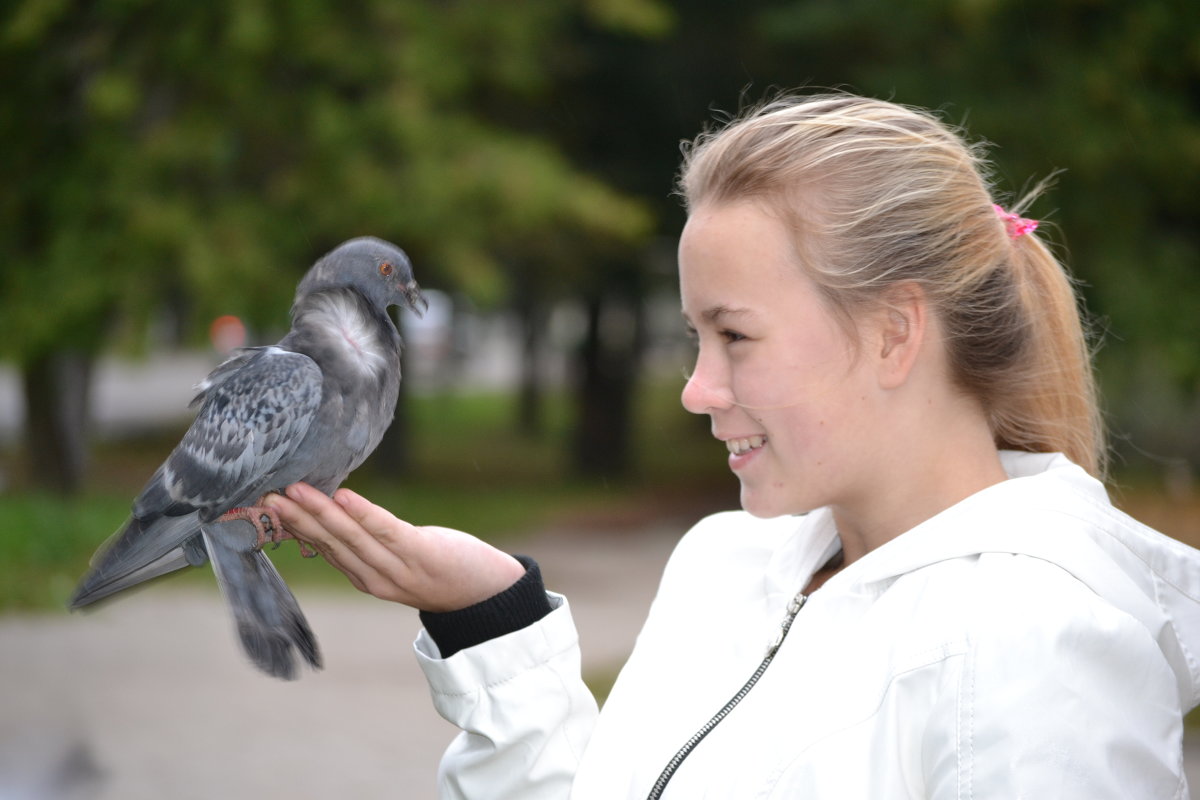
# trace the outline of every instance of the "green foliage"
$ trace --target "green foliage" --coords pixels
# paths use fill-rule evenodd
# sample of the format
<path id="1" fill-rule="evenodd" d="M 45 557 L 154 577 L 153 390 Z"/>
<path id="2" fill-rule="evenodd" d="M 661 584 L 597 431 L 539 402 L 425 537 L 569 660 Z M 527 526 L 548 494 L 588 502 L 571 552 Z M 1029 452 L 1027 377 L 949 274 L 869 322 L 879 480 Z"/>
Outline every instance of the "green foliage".
<path id="1" fill-rule="evenodd" d="M 94 495 L 68 500 L 50 494 L 0 498 L 0 609 L 63 606 L 86 567 L 91 554 L 129 514 L 129 499 L 110 495 Z"/>
<path id="2" fill-rule="evenodd" d="M 12 77 L 0 98 L 0 208 L 7 223 L 0 232 L 0 356 L 22 359 L 65 345 L 99 348 L 115 317 L 134 339 L 165 298 L 191 311 L 194 321 L 234 312 L 257 324 L 276 324 L 289 300 L 295 277 L 314 257 L 346 237 L 369 233 L 396 240 L 415 254 L 424 283 L 462 288 L 484 304 L 503 297 L 507 285 L 496 252 L 520 251 L 544 233 L 630 243 L 647 234 L 650 220 L 643 204 L 574 167 L 551 142 L 493 113 L 497 108 L 526 108 L 552 84 L 543 62 L 556 35 L 581 20 L 636 31 L 655 31 L 666 17 L 653 0 L 609 0 L 580 10 L 561 0 L 511 4 L 376 0 L 289 2 L 266 0 L 77 2 L 24 0 L 0 26 L 0 70 Z"/>

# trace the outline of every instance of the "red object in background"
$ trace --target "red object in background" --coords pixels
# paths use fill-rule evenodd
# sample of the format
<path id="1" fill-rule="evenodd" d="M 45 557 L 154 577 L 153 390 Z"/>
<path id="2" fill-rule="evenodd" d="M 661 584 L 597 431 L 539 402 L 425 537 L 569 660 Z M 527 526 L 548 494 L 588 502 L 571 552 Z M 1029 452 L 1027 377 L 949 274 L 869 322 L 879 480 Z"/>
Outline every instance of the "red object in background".
<path id="1" fill-rule="evenodd" d="M 238 317 L 231 315 L 224 315 L 214 319 L 210 326 L 210 340 L 214 348 L 224 356 L 233 350 L 244 346 L 246 342 L 246 327 Z"/>

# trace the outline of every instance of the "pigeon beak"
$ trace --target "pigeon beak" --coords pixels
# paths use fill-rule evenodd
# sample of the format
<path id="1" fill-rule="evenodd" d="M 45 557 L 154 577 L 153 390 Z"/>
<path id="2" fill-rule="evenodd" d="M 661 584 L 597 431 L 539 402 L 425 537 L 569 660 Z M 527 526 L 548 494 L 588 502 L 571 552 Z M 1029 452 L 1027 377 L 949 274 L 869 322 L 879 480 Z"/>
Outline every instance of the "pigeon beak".
<path id="1" fill-rule="evenodd" d="M 429 304 L 421 292 L 420 288 L 415 281 L 411 281 L 403 286 L 402 290 L 407 304 L 410 308 L 418 317 L 422 317 L 427 310 Z"/>

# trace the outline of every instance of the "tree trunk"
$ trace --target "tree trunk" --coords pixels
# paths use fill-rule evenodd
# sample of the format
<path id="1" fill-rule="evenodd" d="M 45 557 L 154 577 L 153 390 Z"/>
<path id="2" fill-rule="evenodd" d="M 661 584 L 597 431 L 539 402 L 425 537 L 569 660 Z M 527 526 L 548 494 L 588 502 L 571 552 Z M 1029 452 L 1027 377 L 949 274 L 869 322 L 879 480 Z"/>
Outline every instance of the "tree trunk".
<path id="1" fill-rule="evenodd" d="M 587 299 L 587 329 L 579 363 L 580 372 L 576 383 L 577 401 L 577 418 L 573 460 L 576 471 L 583 476 L 617 477 L 626 473 L 631 465 L 631 446 L 633 427 L 633 399 L 642 345 L 644 321 L 642 304 L 634 298 L 617 301 L 613 296 L 600 294 Z"/>
<path id="2" fill-rule="evenodd" d="M 55 351 L 35 358 L 23 366 L 23 384 L 25 404 L 25 436 L 32 487 L 38 489 L 67 494 L 78 492 L 83 486 L 87 463 L 89 400 L 93 358 L 77 352 Z"/>
<path id="3" fill-rule="evenodd" d="M 543 407 L 543 391 L 541 371 L 546 317 L 545 309 L 528 293 L 515 305 L 521 325 L 522 352 L 517 402 L 517 432 L 524 436 L 535 437 L 542 433 L 544 420 Z"/>

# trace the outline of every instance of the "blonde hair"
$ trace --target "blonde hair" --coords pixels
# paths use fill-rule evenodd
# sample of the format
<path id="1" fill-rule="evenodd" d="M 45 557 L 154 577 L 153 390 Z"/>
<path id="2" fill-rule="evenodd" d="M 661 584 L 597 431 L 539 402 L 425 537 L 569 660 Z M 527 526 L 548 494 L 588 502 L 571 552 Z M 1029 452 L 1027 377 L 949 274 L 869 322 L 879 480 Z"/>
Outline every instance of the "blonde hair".
<path id="1" fill-rule="evenodd" d="M 1097 477 L 1103 477 L 1106 458 L 1090 353 L 1073 284 L 1062 265 L 1033 232 L 1011 238 L 993 206 L 987 163 L 979 145 L 971 144 L 931 114 L 884 101 L 838 94 L 780 98 L 758 107 L 714 131 L 704 133 L 686 148 L 678 186 L 688 208 L 746 200 L 760 202 L 795 230 L 804 263 L 830 306 L 853 327 L 854 315 L 881 302 L 889 288 L 912 281 L 922 288 L 944 331 L 946 348 L 956 383 L 983 404 L 997 447 L 1035 452 L 1062 452 Z"/>

